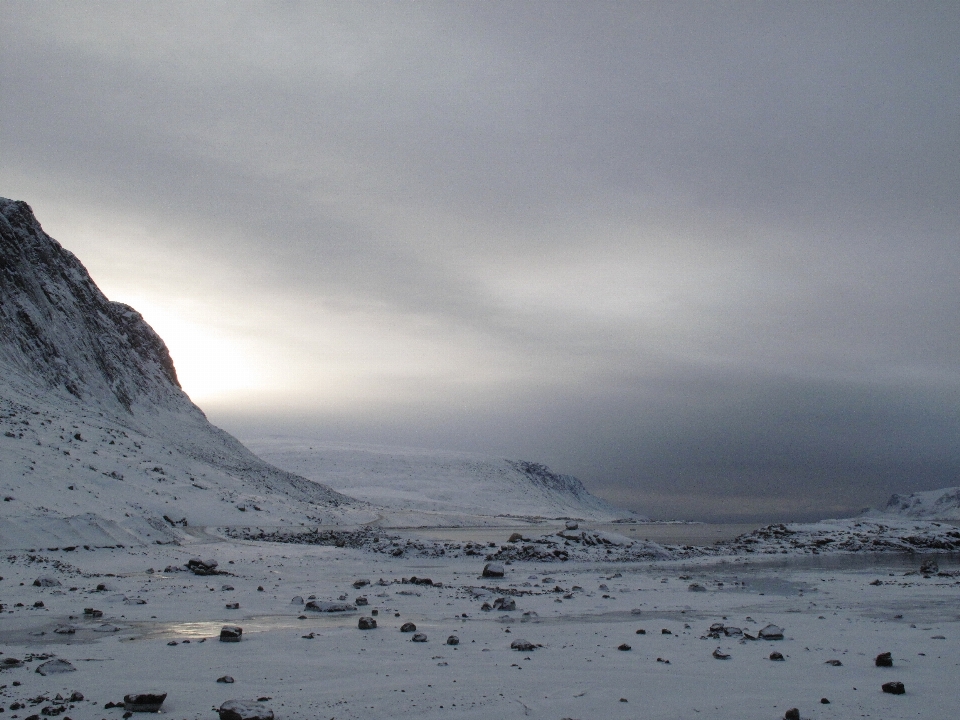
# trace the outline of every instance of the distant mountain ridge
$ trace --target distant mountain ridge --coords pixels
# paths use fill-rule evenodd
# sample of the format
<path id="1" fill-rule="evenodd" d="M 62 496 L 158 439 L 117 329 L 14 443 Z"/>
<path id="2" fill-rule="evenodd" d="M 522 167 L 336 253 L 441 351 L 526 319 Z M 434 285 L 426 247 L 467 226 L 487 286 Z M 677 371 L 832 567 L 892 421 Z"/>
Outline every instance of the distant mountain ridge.
<path id="1" fill-rule="evenodd" d="M 890 514 L 917 519 L 960 521 L 960 487 L 952 487 L 935 490 L 918 492 L 907 494 L 894 494 L 880 511 L 885 514 Z"/>
<path id="2" fill-rule="evenodd" d="M 410 524 L 422 522 L 426 514 L 447 518 L 439 521 L 455 524 L 481 518 L 534 518 L 551 519 L 570 518 L 606 522 L 622 519 L 642 520 L 641 516 L 617 507 L 590 493 L 575 476 L 554 473 L 541 463 L 508 460 L 483 454 L 346 443 L 328 443 L 288 436 L 275 436 L 247 440 L 247 444 L 259 455 L 278 466 L 312 479 L 321 479 L 339 492 L 393 511 L 384 523 L 404 524 L 404 513 L 409 513 Z"/>
<path id="3" fill-rule="evenodd" d="M 168 540 L 176 535 L 165 516 L 197 525 L 226 525 L 248 520 L 244 512 L 258 514 L 260 522 L 338 522 L 353 514 L 359 519 L 374 517 L 356 502 L 321 484 L 275 468 L 254 455 L 230 435 L 213 426 L 179 386 L 174 364 L 163 341 L 134 309 L 105 297 L 77 258 L 45 233 L 27 203 L 0 198 L 0 493 L 1 543 L 41 543 L 42 537 L 125 537 L 127 542 Z"/>

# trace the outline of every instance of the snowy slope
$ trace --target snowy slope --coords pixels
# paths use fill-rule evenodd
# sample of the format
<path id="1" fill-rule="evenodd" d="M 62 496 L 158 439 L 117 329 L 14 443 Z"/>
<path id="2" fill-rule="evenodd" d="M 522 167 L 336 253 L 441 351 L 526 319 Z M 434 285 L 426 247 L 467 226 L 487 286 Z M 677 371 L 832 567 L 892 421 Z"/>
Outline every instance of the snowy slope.
<path id="1" fill-rule="evenodd" d="M 260 524 L 332 522 L 369 519 L 376 516 L 327 487 L 273 467 L 253 455 L 231 436 L 212 425 L 179 387 L 173 363 L 163 342 L 132 308 L 105 299 L 79 261 L 44 232 L 25 203 L 0 199 L 0 493 L 0 546 L 21 547 L 49 544 L 110 544 L 173 539 L 178 531 L 170 521 L 186 520 L 189 525 L 224 525 L 245 522 L 255 514 Z"/>
<path id="2" fill-rule="evenodd" d="M 412 510 L 427 513 L 481 517 L 510 517 L 575 518 L 606 521 L 636 516 L 590 494 L 575 477 L 555 474 L 541 464 L 508 460 L 477 454 L 351 444 L 320 443 L 306 439 L 280 436 L 247 440 L 247 445 L 262 457 L 282 468 L 325 483 L 342 493 L 395 511 Z"/>
<path id="3" fill-rule="evenodd" d="M 919 519 L 932 519 L 960 521 L 960 486 L 929 491 L 893 495 L 879 513 Z"/>

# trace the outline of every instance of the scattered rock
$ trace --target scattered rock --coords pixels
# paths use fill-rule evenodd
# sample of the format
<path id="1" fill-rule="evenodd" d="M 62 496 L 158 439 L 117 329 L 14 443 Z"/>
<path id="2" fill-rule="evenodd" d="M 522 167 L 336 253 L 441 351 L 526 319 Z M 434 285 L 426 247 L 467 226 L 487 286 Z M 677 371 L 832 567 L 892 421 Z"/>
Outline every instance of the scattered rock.
<path id="1" fill-rule="evenodd" d="M 216 680 L 217 683 L 230 684 L 234 683 L 235 681 L 233 677 L 228 675 L 224 675 Z"/>
<path id="2" fill-rule="evenodd" d="M 221 630 L 219 638 L 221 642 L 241 642 L 242 628 L 237 626 L 223 626 Z"/>
<path id="3" fill-rule="evenodd" d="M 628 651 L 632 650 L 632 648 L 629 644 L 623 643 L 616 648 L 620 651 Z"/>
<path id="4" fill-rule="evenodd" d="M 830 666 L 838 667 L 842 666 L 842 662 L 840 660 L 836 659 L 832 659 L 824 662 L 826 663 L 824 664 L 832 665 Z"/>
<path id="5" fill-rule="evenodd" d="M 76 634 L 76 627 L 66 624 L 60 624 L 52 631 L 56 634 Z"/>
<path id="6" fill-rule="evenodd" d="M 876 667 L 892 667 L 893 665 L 892 654 L 889 652 L 885 652 L 876 656 L 875 663 Z"/>
<path id="7" fill-rule="evenodd" d="M 51 576 L 40 576 L 33 581 L 33 586 L 40 587 L 57 587 L 61 586 L 61 582 L 57 579 Z"/>
<path id="8" fill-rule="evenodd" d="M 688 591 L 693 592 L 706 592 L 707 588 L 701 584 L 696 582 L 692 583 L 688 586 Z"/>
<path id="9" fill-rule="evenodd" d="M 565 528 L 568 530 L 578 530 L 579 526 L 577 521 L 569 520 L 565 522 Z"/>
<path id="10" fill-rule="evenodd" d="M 86 616 L 93 618 L 99 618 L 103 616 L 103 611 L 97 609 L 91 608 L 84 608 L 83 613 Z"/>
<path id="11" fill-rule="evenodd" d="M 228 609 L 239 609 L 240 605 L 239 602 L 231 602 L 225 604 L 225 608 Z"/>
<path id="12" fill-rule="evenodd" d="M 903 682 L 894 681 L 882 684 L 881 688 L 884 693 L 899 695 L 905 694 L 905 688 Z"/>
<path id="13" fill-rule="evenodd" d="M 400 632 L 408 633 L 411 632 L 415 632 L 417 628 L 415 624 L 411 622 L 404 622 L 400 628 Z"/>
<path id="14" fill-rule="evenodd" d="M 334 602 L 315 600 L 309 600 L 303 609 L 318 612 L 330 613 L 355 611 L 357 608 L 352 604 L 344 602 Z"/>
<path id="15" fill-rule="evenodd" d="M 451 635 L 446 639 L 446 644 L 453 646 L 458 645 L 460 641 L 457 635 Z"/>
<path id="16" fill-rule="evenodd" d="M 786 711 L 784 716 L 784 720 L 800 720 L 800 714 L 798 708 L 791 708 Z"/>
<path id="17" fill-rule="evenodd" d="M 218 712 L 220 720 L 273 720 L 274 716 L 273 711 L 266 706 L 259 702 L 254 700 L 230 700 L 221 705 Z"/>
<path id="18" fill-rule="evenodd" d="M 42 663 L 36 667 L 35 672 L 44 676 L 69 672 L 73 672 L 77 669 L 67 660 L 56 658 Z"/>
<path id="19" fill-rule="evenodd" d="M 782 653 L 778 652 L 779 651 L 775 651 L 769 654 L 769 659 L 772 661 L 784 661 L 785 659 Z"/>
<path id="20" fill-rule="evenodd" d="M 500 597 L 495 600 L 492 607 L 496 610 L 507 611 L 512 611 L 516 610 L 516 603 L 515 599 L 511 598 Z"/>
<path id="21" fill-rule="evenodd" d="M 374 629 L 378 626 L 376 620 L 371 617 L 363 616 L 359 618 L 358 625 L 358 629 L 365 630 Z"/>
<path id="22" fill-rule="evenodd" d="M 828 698 L 824 697 L 820 699 L 820 703 L 823 704 L 830 704 L 830 700 Z"/>
<path id="23" fill-rule="evenodd" d="M 366 579 L 359 579 L 354 581 L 353 586 L 356 590 L 366 586 L 370 585 L 370 581 Z"/>
<path id="24" fill-rule="evenodd" d="M 665 628 L 661 630 L 661 634 L 664 635 L 672 635 L 672 632 L 668 629 Z"/>
<path id="25" fill-rule="evenodd" d="M 724 653 L 719 647 L 714 650 L 712 654 L 713 658 L 720 660 L 730 659 L 730 654 Z"/>
<path id="26" fill-rule="evenodd" d="M 784 636 L 784 630 L 776 625 L 770 624 L 760 630 L 758 634 L 758 638 L 765 640 L 783 640 Z"/>
<path id="27" fill-rule="evenodd" d="M 635 634 L 640 635 L 645 635 L 646 633 L 645 629 L 641 629 L 643 628 L 636 630 Z"/>
<path id="28" fill-rule="evenodd" d="M 16 658 L 10 657 L 6 657 L 0 660 L 0 670 L 18 668 L 23 666 L 23 662 Z"/>
<path id="29" fill-rule="evenodd" d="M 425 633 L 417 632 L 412 636 L 412 642 L 419 642 L 424 643 L 428 641 L 427 635 Z"/>
<path id="30" fill-rule="evenodd" d="M 226 592 L 233 591 L 235 590 L 234 586 L 228 584 L 224 584 L 221 588 L 221 591 Z"/>
<path id="31" fill-rule="evenodd" d="M 304 600 L 302 596 L 297 595 L 292 598 L 291 603 L 291 604 L 298 605 L 304 605 Z"/>
<path id="32" fill-rule="evenodd" d="M 369 605 L 367 596 L 358 596 L 353 603 L 357 606 L 365 606 Z"/>
<path id="33" fill-rule="evenodd" d="M 517 639 L 512 642 L 510 646 L 512 649 L 524 652 L 530 651 L 534 651 L 538 646 L 527 640 L 523 639 Z"/>
<path id="34" fill-rule="evenodd" d="M 218 562 L 212 559 L 202 560 L 199 558 L 193 558 L 188 561 L 186 565 L 188 569 L 196 575 L 205 576 L 217 574 L 217 570 Z"/>
<path id="35" fill-rule="evenodd" d="M 504 577 L 505 573 L 504 566 L 498 563 L 487 563 L 484 567 L 482 573 L 482 577 L 500 578 Z"/>
<path id="36" fill-rule="evenodd" d="M 128 694 L 124 696 L 124 702 L 123 706 L 126 711 L 133 712 L 157 712 L 158 713 L 168 693 L 147 692 L 149 693 L 140 693 Z"/>

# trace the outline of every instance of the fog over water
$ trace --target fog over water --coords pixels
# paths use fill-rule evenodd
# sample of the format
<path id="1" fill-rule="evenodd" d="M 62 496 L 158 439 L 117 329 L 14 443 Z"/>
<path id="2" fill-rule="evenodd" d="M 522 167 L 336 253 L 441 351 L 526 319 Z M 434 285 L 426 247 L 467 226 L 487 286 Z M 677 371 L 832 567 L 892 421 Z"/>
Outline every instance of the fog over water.
<path id="1" fill-rule="evenodd" d="M 246 439 L 284 432 L 324 440 L 467 450 L 538 461 L 581 478 L 594 493 L 653 517 L 749 522 L 841 516 L 884 501 L 889 493 L 960 485 L 960 6 L 955 3 L 847 4 L 803 3 L 256 3 L 72 4 L 6 2 L 0 30 L 0 195 L 28 201 L 48 232 L 79 256 L 108 297 L 136 306 L 168 342 L 185 388 L 216 423 Z"/>

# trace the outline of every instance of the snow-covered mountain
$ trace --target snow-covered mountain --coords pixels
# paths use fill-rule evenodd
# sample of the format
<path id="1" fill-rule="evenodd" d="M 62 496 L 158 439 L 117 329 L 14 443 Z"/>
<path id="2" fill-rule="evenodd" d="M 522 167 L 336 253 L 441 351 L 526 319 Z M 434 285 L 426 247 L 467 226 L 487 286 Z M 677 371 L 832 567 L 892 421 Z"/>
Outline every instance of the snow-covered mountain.
<path id="1" fill-rule="evenodd" d="M 44 232 L 27 204 L 0 198 L 0 496 L 0 546 L 13 547 L 52 544 L 109 544 L 171 539 L 174 523 L 194 525 L 312 523 L 376 517 L 356 503 L 325 486 L 275 468 L 255 456 L 234 438 L 211 424 L 179 386 L 174 365 L 163 341 L 133 308 L 106 299 L 77 258 Z"/>
<path id="2" fill-rule="evenodd" d="M 960 521 L 960 487 L 942 488 L 942 489 L 904 494 L 894 494 L 879 512 L 885 514 L 925 520 L 945 520 Z"/>
<path id="3" fill-rule="evenodd" d="M 576 477 L 554 473 L 542 464 L 509 460 L 478 454 L 353 444 L 322 443 L 306 439 L 280 436 L 247 440 L 247 445 L 264 458 L 280 467 L 312 479 L 321 480 L 340 492 L 392 510 L 385 523 L 403 523 L 403 511 L 419 513 L 420 517 L 410 517 L 411 523 L 426 522 L 425 513 L 445 517 L 444 522 L 475 522 L 482 518 L 574 518 L 601 521 L 638 517 L 589 493 Z"/>

